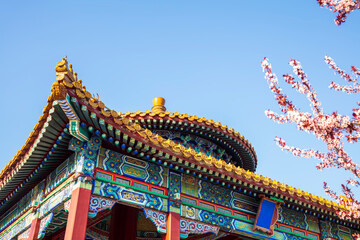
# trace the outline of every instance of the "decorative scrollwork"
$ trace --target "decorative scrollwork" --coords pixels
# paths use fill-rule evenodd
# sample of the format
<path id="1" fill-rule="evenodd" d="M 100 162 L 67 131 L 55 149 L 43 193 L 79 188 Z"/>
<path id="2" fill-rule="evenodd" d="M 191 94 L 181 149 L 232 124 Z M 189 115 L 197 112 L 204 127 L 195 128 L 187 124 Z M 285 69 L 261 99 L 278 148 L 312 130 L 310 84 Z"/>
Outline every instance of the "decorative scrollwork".
<path id="1" fill-rule="evenodd" d="M 219 231 L 219 227 L 207 224 L 192 220 L 181 218 L 180 221 L 180 231 L 184 234 L 193 234 L 208 233 L 210 232 L 215 234 L 216 235 L 217 235 Z"/>
<path id="2" fill-rule="evenodd" d="M 95 217 L 97 213 L 103 210 L 107 209 L 111 209 L 115 203 L 115 201 L 108 199 L 95 196 L 91 196 L 89 208 L 89 216 L 91 217 Z"/>
<path id="3" fill-rule="evenodd" d="M 146 218 L 150 218 L 152 222 L 156 225 L 158 231 L 162 233 L 164 233 L 166 232 L 166 228 L 167 218 L 168 217 L 167 214 L 159 211 L 155 211 L 150 209 L 144 209 L 144 211 Z"/>

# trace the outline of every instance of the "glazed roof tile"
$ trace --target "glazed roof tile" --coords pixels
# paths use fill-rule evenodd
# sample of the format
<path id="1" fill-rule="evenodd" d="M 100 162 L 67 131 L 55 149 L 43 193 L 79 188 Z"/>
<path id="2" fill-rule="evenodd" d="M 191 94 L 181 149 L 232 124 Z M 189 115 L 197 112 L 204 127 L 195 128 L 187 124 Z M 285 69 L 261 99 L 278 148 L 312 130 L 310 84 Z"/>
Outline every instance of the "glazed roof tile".
<path id="1" fill-rule="evenodd" d="M 180 121 L 184 123 L 190 123 L 193 125 L 197 125 L 203 128 L 210 129 L 210 133 L 217 132 L 223 134 L 218 138 L 222 138 L 223 141 L 228 143 L 230 138 L 232 141 L 232 146 L 241 147 L 246 150 L 246 154 L 242 153 L 243 157 L 250 158 L 251 161 L 243 159 L 242 164 L 245 164 L 244 168 L 255 171 L 257 163 L 257 158 L 256 153 L 253 147 L 247 139 L 233 129 L 225 125 L 215 121 L 211 119 L 209 120 L 204 117 L 199 118 L 195 115 L 190 115 L 186 113 L 185 114 L 181 114 L 177 112 L 172 113 L 168 111 L 160 112 L 153 112 L 149 110 L 144 111 L 146 112 L 137 111 L 133 113 L 129 112 L 121 115 L 121 116 L 130 118 L 131 120 L 135 119 L 136 121 L 141 120 L 148 119 L 160 119 L 165 121 L 169 120 L 174 121 Z M 221 137 L 225 135 L 227 137 Z"/>
<path id="2" fill-rule="evenodd" d="M 36 125 L 23 146 L 3 169 L 0 173 L 0 187 L 4 182 L 15 174 L 25 155 L 28 154 L 48 116 L 54 100 L 68 91 L 71 90 L 75 91 L 77 97 L 85 101 L 93 108 L 97 110 L 101 113 L 105 120 L 111 120 L 118 125 L 139 136 L 146 142 L 150 143 L 168 151 L 174 155 L 186 158 L 229 177 L 258 187 L 258 189 L 263 188 L 297 200 L 305 203 L 317 205 L 325 210 L 334 211 L 345 208 L 337 203 L 317 196 L 261 175 L 260 174 L 245 170 L 232 164 L 227 163 L 222 160 L 218 160 L 213 157 L 197 152 L 191 148 L 187 148 L 168 139 L 165 139 L 147 129 L 142 128 L 139 124 L 130 122 L 128 117 L 134 117 L 138 115 L 143 116 L 147 115 L 165 117 L 163 116 L 185 118 L 191 121 L 203 122 L 207 124 L 226 131 L 235 137 L 243 140 L 253 149 L 249 142 L 240 134 L 233 129 L 220 123 L 204 118 L 200 118 L 194 115 L 165 112 L 156 114 L 150 111 L 142 112 L 138 111 L 134 113 L 129 112 L 122 114 L 114 110 L 107 108 L 103 102 L 86 90 L 81 81 L 77 79 L 76 73 L 73 73 L 71 65 L 67 66 L 67 60 L 63 58 L 63 61 L 59 62 L 55 69 L 57 74 L 52 90 L 52 92 L 48 99 L 47 104 L 44 108 L 43 113 Z"/>

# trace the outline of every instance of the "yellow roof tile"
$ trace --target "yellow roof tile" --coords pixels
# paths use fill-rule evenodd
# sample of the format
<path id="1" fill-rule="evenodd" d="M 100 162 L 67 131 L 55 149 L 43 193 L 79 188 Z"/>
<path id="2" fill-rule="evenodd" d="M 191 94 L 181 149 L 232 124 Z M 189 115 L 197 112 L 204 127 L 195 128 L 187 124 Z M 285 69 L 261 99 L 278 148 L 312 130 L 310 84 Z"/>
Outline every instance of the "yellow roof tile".
<path id="1" fill-rule="evenodd" d="M 197 153 L 193 148 L 187 148 L 168 139 L 166 140 L 159 135 L 153 133 L 147 129 L 143 129 L 140 125 L 129 121 L 128 116 L 145 115 L 155 116 L 160 114 L 165 115 L 169 115 L 169 117 L 179 117 L 187 119 L 191 121 L 197 120 L 199 122 L 203 122 L 216 128 L 220 128 L 237 138 L 244 139 L 245 143 L 253 149 L 249 142 L 240 134 L 233 129 L 218 122 L 204 118 L 199 118 L 195 115 L 184 114 L 180 115 L 178 112 L 172 113 L 168 111 L 156 114 L 148 110 L 144 112 L 137 111 L 134 113 L 128 112 L 122 114 L 110 109 L 105 109 L 105 104 L 85 89 L 82 84 L 67 66 L 67 60 L 63 59 L 55 68 L 57 75 L 56 81 L 61 83 L 67 89 L 75 89 L 78 97 L 83 99 L 85 98 L 91 107 L 95 109 L 99 109 L 103 116 L 112 118 L 116 124 L 124 126 L 130 131 L 137 134 L 148 141 L 157 146 L 167 149 L 177 156 L 181 155 L 193 159 L 198 163 L 210 167 L 214 166 L 218 169 L 223 171 L 232 176 L 239 178 L 243 178 L 254 181 L 254 184 L 265 187 L 269 187 L 275 190 L 279 188 L 282 192 L 292 195 L 295 193 L 298 198 L 303 200 L 310 200 L 314 203 L 318 203 L 323 206 L 330 207 L 335 210 L 339 209 L 339 204 L 316 196 L 295 188 L 268 178 L 259 174 L 248 171 L 234 165 L 229 164 L 222 160 L 218 160 L 213 157 L 207 156 L 205 154 Z M 9 169 L 12 169 L 14 165 L 19 162 L 24 154 L 24 150 L 29 148 L 39 132 L 35 130 L 41 129 L 42 125 L 47 117 L 51 108 L 54 97 L 54 92 L 48 97 L 48 103 L 44 108 L 43 115 L 39 118 L 39 122 L 35 125 L 34 130 L 30 134 L 21 152 L 17 153 L 14 157 L 4 168 L 0 173 L 0 187 L 8 178 Z M 257 155 L 253 150 L 255 157 Z"/>

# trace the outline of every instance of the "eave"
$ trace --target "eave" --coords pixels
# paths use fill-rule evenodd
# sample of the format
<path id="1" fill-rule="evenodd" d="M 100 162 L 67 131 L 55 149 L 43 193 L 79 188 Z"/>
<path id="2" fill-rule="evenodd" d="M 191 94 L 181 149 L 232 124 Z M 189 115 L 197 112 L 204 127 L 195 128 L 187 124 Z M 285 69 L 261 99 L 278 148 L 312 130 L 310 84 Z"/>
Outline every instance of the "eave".
<path id="1" fill-rule="evenodd" d="M 171 126 L 169 130 L 174 130 L 180 132 L 187 132 L 184 130 L 177 130 L 182 129 L 190 130 L 189 134 L 195 135 L 216 143 L 216 144 L 221 145 L 231 152 L 233 156 L 236 156 L 235 162 L 242 162 L 240 167 L 253 172 L 256 170 L 257 163 L 257 159 L 255 151 L 250 142 L 237 132 L 220 123 L 216 123 L 212 120 L 208 120 L 205 118 L 200 118 L 186 114 L 173 114 L 168 112 L 162 113 L 153 113 L 149 111 L 139 112 L 123 115 L 128 117 L 130 121 L 138 124 L 145 128 L 157 130 L 165 130 L 163 127 Z"/>
<path id="2" fill-rule="evenodd" d="M 15 195 L 0 208 L 3 209 L 21 196 L 49 173 L 51 168 L 55 168 L 65 157 L 59 156 L 67 153 L 67 146 L 70 136 L 66 135 L 59 147 L 46 162 L 42 163 L 44 159 L 51 150 L 62 132 L 68 120 L 56 100 L 65 98 L 67 94 L 71 97 L 71 102 L 81 121 L 86 122 L 89 131 L 93 134 L 99 134 L 103 137 L 105 144 L 110 145 L 115 149 L 121 150 L 122 144 L 135 149 L 139 152 L 144 152 L 154 158 L 162 159 L 164 163 L 186 169 L 193 172 L 199 177 L 212 178 L 236 188 L 243 187 L 250 189 L 258 193 L 262 193 L 282 199 L 288 203 L 291 203 L 321 212 L 334 214 L 338 210 L 344 208 L 336 203 L 295 188 L 233 165 L 197 152 L 193 149 L 185 147 L 170 140 L 167 140 L 136 123 L 129 120 L 135 116 L 122 115 L 115 111 L 108 108 L 90 93 L 86 89 L 73 73 L 71 67 L 68 68 L 66 58 L 56 66 L 57 79 L 54 83 L 52 93 L 49 98 L 48 103 L 41 118 L 23 147 L 10 163 L 0 173 L 0 182 L 1 198 L 8 197 L 11 193 Z M 170 113 L 162 117 L 181 121 L 184 116 L 174 113 Z M 214 128 L 219 128 L 208 119 L 209 124 L 200 119 L 199 124 Z M 222 131 L 232 131 L 224 127 L 219 126 Z M 40 164 L 46 166 L 39 169 Z M 150 113 L 144 113 L 154 118 Z M 150 146 L 146 151 L 144 146 Z M 31 173 L 32 177 L 26 182 Z"/>

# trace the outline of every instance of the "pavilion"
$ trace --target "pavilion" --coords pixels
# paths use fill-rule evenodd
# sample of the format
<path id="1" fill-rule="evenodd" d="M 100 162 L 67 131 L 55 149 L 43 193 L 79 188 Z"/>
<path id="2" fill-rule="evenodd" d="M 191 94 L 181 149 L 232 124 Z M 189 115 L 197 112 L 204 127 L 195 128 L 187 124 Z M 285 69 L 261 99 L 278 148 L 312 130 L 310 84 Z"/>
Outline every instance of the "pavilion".
<path id="1" fill-rule="evenodd" d="M 246 138 L 230 127 L 203 117 L 166 111 L 164 98 L 156 97 L 151 110 L 122 113 L 108 108 L 99 98 L 88 92 L 65 58 L 55 66 L 56 77 L 42 115 L 23 146 L 9 162 L 0 173 L 0 240 L 21 239 L 39 239 L 58 240 L 85 239 L 168 240 L 189 239 L 208 240 L 259 239 L 353 239 L 352 234 L 360 232 L 360 221 L 339 219 L 336 212 L 345 208 L 338 204 L 279 182 L 256 173 L 257 157 L 254 149 Z"/>

